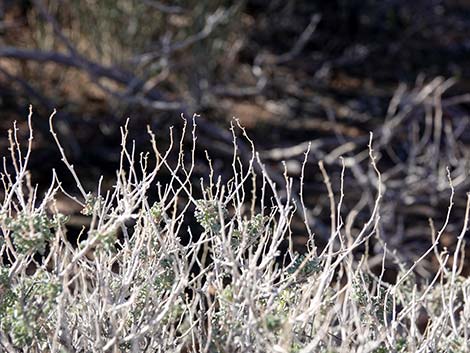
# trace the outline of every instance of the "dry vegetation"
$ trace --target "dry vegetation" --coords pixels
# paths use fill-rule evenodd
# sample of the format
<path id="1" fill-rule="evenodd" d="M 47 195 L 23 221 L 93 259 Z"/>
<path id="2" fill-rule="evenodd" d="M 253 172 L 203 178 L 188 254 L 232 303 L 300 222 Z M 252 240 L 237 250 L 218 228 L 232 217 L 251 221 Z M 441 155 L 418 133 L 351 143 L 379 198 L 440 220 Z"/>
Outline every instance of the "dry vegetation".
<path id="1" fill-rule="evenodd" d="M 182 0 L 177 2 L 146 0 L 69 0 L 11 1 L 0 4 L 0 134 L 0 155 L 4 156 L 0 186 L 0 352 L 315 352 L 467 352 L 470 313 L 467 244 L 470 145 L 468 103 L 468 23 L 466 1 L 443 0 L 285 1 Z M 26 106 L 34 104 L 35 114 L 24 120 Z"/>
<path id="2" fill-rule="evenodd" d="M 28 165 L 33 137 L 30 112 L 29 118 L 30 138 L 26 148 L 20 145 L 16 128 L 9 134 L 11 154 L 4 164 L 0 254 L 9 265 L 2 265 L 0 281 L 0 344 L 3 351 L 56 352 L 350 352 L 463 352 L 467 350 L 470 317 L 469 280 L 461 275 L 464 259 L 463 246 L 469 214 L 468 200 L 456 248 L 453 252 L 437 250 L 453 212 L 455 187 L 449 168 L 447 174 L 448 211 L 444 223 L 436 227 L 431 221 L 429 235 L 433 245 L 411 266 L 402 261 L 400 252 L 389 250 L 381 237 L 387 181 L 378 169 L 373 134 L 369 138 L 367 154 L 375 186 L 373 206 L 366 220 L 357 220 L 361 205 L 346 211 L 342 203 L 349 192 L 343 181 L 352 163 L 343 158 L 339 194 L 334 195 L 331 181 L 323 163 L 319 164 L 328 194 L 331 223 L 326 245 L 320 248 L 310 227 L 311 212 L 305 207 L 303 189 L 293 190 L 294 180 L 286 174 L 281 182 L 274 182 L 245 132 L 238 124 L 232 125 L 233 141 L 232 177 L 226 182 L 212 173 L 200 181 L 202 196 L 197 198 L 192 178 L 197 138 L 197 116 L 192 122 L 190 131 L 183 130 L 181 141 L 174 140 L 166 150 L 160 150 L 154 134 L 148 130 L 153 151 L 138 154 L 132 141 L 127 141 L 128 128 L 122 128 L 122 150 L 115 184 L 108 190 L 102 189 L 100 181 L 95 193 L 84 188 L 79 176 L 82 172 L 69 163 L 54 128 L 53 115 L 50 120 L 51 131 L 65 164 L 75 180 L 80 196 L 74 197 L 63 187 L 55 173 L 47 192 L 41 196 L 31 181 Z M 56 199 L 59 194 L 66 195 L 80 205 L 86 220 L 76 244 L 67 239 L 67 216 L 57 212 Z M 291 226 L 295 212 L 302 215 L 308 240 L 305 254 L 294 252 Z M 368 252 L 357 251 L 372 240 L 382 245 L 380 272 L 372 271 Z M 438 271 L 428 280 L 417 281 L 416 271 L 430 254 L 439 262 Z M 388 262 L 394 263 L 398 269 L 393 283 L 383 280 Z M 239 154 L 239 143 L 251 145 L 251 157 L 245 164 Z M 299 183 L 302 187 L 311 146 L 305 152 Z M 164 169 L 172 175 L 169 182 L 159 182 L 159 175 Z M 193 218 L 199 226 L 186 227 L 185 220 Z M 176 164 L 171 164 L 169 155 L 177 154 Z M 191 143 L 186 147 L 184 138 L 187 134 Z"/>

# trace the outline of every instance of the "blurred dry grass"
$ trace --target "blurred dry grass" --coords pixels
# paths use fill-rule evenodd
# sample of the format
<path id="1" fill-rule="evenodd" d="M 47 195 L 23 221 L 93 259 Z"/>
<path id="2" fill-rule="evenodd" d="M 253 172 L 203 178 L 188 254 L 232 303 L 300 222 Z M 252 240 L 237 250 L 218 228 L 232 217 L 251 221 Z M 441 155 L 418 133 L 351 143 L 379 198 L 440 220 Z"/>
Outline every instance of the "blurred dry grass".
<path id="1" fill-rule="evenodd" d="M 399 247 L 406 244 L 410 259 L 429 244 L 428 217 L 441 221 L 447 197 L 445 166 L 449 166 L 456 183 L 458 209 L 462 209 L 467 188 L 467 162 L 470 137 L 466 128 L 468 121 L 468 96 L 462 95 L 470 86 L 468 31 L 470 24 L 466 17 L 470 7 L 462 1 L 305 1 L 271 1 L 255 0 L 238 2 L 185 0 L 168 3 L 150 0 L 84 1 L 36 0 L 4 3 L 0 29 L 0 108 L 4 117 L 0 125 L 5 132 L 13 119 L 24 119 L 27 104 L 34 103 L 36 111 L 35 126 L 37 131 L 32 168 L 39 170 L 35 181 L 48 182 L 54 162 L 57 151 L 51 146 L 47 118 L 54 107 L 59 108 L 57 130 L 64 138 L 64 146 L 77 165 L 84 169 L 91 186 L 102 173 L 111 179 L 118 160 L 119 127 L 129 115 L 132 119 L 130 132 L 139 150 L 147 148 L 145 125 L 150 125 L 167 144 L 166 130 L 170 125 L 182 126 L 179 114 L 199 113 L 198 123 L 202 132 L 196 157 L 205 161 L 205 149 L 211 149 L 216 172 L 227 178 L 232 156 L 230 152 L 232 137 L 224 128 L 234 115 L 246 126 L 262 156 L 279 180 L 283 173 L 281 160 L 287 160 L 286 167 L 291 175 L 298 176 L 305 147 L 313 140 L 311 163 L 323 160 L 335 181 L 342 171 L 337 158 L 342 155 L 358 165 L 345 180 L 353 192 L 344 203 L 351 210 L 359 201 L 364 210 L 370 207 L 370 185 L 363 181 L 370 171 L 361 152 L 368 140 L 369 130 L 380 136 L 378 163 L 389 184 L 385 206 L 387 216 L 382 235 Z M 329 217 L 326 194 L 319 169 L 312 169 L 305 179 L 308 205 L 318 220 L 316 231 L 323 234 Z M 202 162 L 195 174 L 202 178 L 208 171 Z M 457 229 L 460 220 L 457 216 L 450 225 Z M 1 151 L 6 151 L 6 140 L 0 140 Z M 439 76 L 459 78 L 454 83 Z"/>

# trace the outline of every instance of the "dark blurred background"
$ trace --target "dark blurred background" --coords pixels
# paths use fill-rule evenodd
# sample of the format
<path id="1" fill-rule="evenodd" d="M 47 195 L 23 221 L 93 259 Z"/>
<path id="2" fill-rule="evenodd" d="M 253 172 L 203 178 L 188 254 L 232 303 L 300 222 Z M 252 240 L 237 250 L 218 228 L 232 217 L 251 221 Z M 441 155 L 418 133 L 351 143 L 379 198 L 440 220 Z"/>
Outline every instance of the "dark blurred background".
<path id="1" fill-rule="evenodd" d="M 217 173 L 228 177 L 232 153 L 230 123 L 235 116 L 247 130 L 276 180 L 282 181 L 282 160 L 286 161 L 288 174 L 298 178 L 308 141 L 313 143 L 306 171 L 306 199 L 313 221 L 312 226 L 320 240 L 328 237 L 329 207 L 324 184 L 316 163 L 324 160 L 335 190 L 339 192 L 340 155 L 346 158 L 344 213 L 360 211 L 351 228 L 357 232 L 372 210 L 377 181 L 369 163 L 367 149 L 370 131 L 374 132 L 375 148 L 385 187 L 380 234 L 371 252 L 380 255 L 383 249 L 379 239 L 385 240 L 406 259 L 422 253 L 431 240 L 429 218 L 434 219 L 438 228 L 443 223 L 450 193 L 445 167 L 449 168 L 456 192 L 455 210 L 441 244 L 451 248 L 462 224 L 466 194 L 470 184 L 467 180 L 470 136 L 467 128 L 470 74 L 470 0 L 330 0 L 326 1 L 252 0 L 241 1 L 205 0 L 153 1 L 148 0 L 0 0 L 0 150 L 4 156 L 8 151 L 7 131 L 17 119 L 21 137 L 28 135 L 25 126 L 29 103 L 34 107 L 35 143 L 31 167 L 35 181 L 46 187 L 55 166 L 73 194 L 74 183 L 64 168 L 49 132 L 48 118 L 53 108 L 57 108 L 56 128 L 66 151 L 90 190 L 94 190 L 98 177 L 103 174 L 112 182 L 119 159 L 120 128 L 130 116 L 130 136 L 136 140 L 138 151 L 148 148 L 147 124 L 157 133 L 163 146 L 167 143 L 168 126 L 182 126 L 181 113 L 189 118 L 198 113 L 198 158 L 205 160 L 204 150 L 209 149 Z M 205 162 L 195 169 L 195 180 L 209 173 Z M 306 241 L 299 225 L 299 248 Z"/>

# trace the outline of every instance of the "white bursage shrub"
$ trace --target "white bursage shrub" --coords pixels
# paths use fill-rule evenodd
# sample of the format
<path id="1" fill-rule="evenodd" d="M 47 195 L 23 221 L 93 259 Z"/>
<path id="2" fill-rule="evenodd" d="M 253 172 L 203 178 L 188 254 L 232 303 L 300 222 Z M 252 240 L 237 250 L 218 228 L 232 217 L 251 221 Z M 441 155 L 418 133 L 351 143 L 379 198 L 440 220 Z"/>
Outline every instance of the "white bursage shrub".
<path id="1" fill-rule="evenodd" d="M 51 123 L 51 131 L 66 165 L 75 179 L 79 196 L 71 196 L 72 190 L 64 190 L 55 172 L 50 186 L 42 198 L 31 182 L 28 167 L 33 137 L 29 113 L 30 139 L 24 150 L 18 142 L 16 125 L 10 136 L 11 160 L 5 161 L 2 176 L 3 193 L 0 213 L 2 265 L 0 269 L 0 352 L 297 352 L 466 352 L 468 348 L 470 319 L 470 280 L 459 275 L 462 261 L 463 238 L 467 227 L 468 209 L 455 253 L 438 253 L 437 246 L 447 224 L 453 203 L 453 186 L 446 223 L 434 232 L 433 246 L 410 268 L 401 263 L 393 253 L 384 254 L 396 260 L 400 270 L 395 284 L 386 283 L 380 275 L 374 275 L 367 266 L 367 256 L 358 256 L 358 249 L 376 235 L 380 228 L 381 176 L 375 164 L 372 140 L 369 146 L 370 162 L 378 180 L 375 206 L 359 233 L 353 235 L 349 228 L 355 217 L 354 210 L 342 221 L 343 187 L 337 205 L 324 165 L 320 165 L 330 196 L 332 218 L 329 242 L 321 249 L 317 247 L 307 218 L 312 216 L 304 206 L 303 192 L 293 193 L 293 180 L 286 175 L 283 185 L 275 184 L 253 148 L 251 158 L 243 163 L 239 154 L 234 126 L 233 176 L 226 184 L 212 173 L 195 185 L 193 175 L 195 164 L 196 123 L 192 121 L 192 146 L 184 146 L 185 126 L 179 144 L 172 141 L 166 151 L 160 151 L 153 133 L 149 130 L 153 151 L 139 156 L 127 141 L 127 126 L 122 129 L 122 153 L 114 187 L 102 191 L 101 180 L 95 192 L 85 190 L 79 178 L 85 171 L 76 171 L 67 158 Z M 57 212 L 55 201 L 59 194 L 66 195 L 79 204 L 90 223 L 84 224 L 77 245 L 66 239 L 68 216 Z M 431 281 L 416 283 L 414 269 L 423 258 L 433 253 L 442 265 Z M 307 251 L 302 254 L 294 253 L 291 235 L 291 221 L 300 214 L 305 218 L 305 233 L 308 239 Z M 246 144 L 253 145 L 242 128 L 238 127 Z M 159 174 L 169 174 L 168 183 L 159 182 Z M 176 148 L 176 164 L 168 158 Z M 187 227 L 194 219 L 200 226 Z M 281 253 L 281 243 L 288 249 Z M 450 255 L 453 259 L 452 265 L 447 264 Z"/>

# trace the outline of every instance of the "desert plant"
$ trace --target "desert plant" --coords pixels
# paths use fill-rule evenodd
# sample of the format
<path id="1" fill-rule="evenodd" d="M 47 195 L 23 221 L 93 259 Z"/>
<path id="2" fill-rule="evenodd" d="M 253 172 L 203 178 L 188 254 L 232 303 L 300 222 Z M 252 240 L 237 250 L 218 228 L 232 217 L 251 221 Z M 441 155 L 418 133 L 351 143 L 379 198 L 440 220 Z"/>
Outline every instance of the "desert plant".
<path id="1" fill-rule="evenodd" d="M 0 267 L 0 345 L 3 351 L 62 352 L 94 351 L 103 352 L 406 352 L 450 351 L 465 352 L 467 348 L 470 313 L 470 281 L 460 275 L 462 241 L 468 225 L 468 205 L 453 264 L 448 266 L 449 254 L 435 250 L 447 222 L 435 233 L 433 247 L 411 267 L 401 262 L 396 253 L 385 250 L 381 275 L 368 268 L 367 253 L 361 254 L 360 247 L 376 236 L 380 228 L 380 205 L 384 188 L 375 160 L 372 135 L 369 146 L 369 156 L 377 187 L 375 206 L 359 232 L 353 236 L 335 216 L 328 243 L 320 249 L 311 233 L 307 251 L 299 255 L 290 245 L 283 253 L 281 245 L 291 240 L 290 226 L 294 216 L 308 214 L 303 202 L 303 193 L 294 197 L 291 179 L 285 174 L 284 186 L 274 183 L 242 127 L 237 126 L 241 136 L 234 135 L 233 177 L 226 183 L 213 175 L 202 181 L 198 193 L 193 179 L 196 123 L 191 128 L 192 145 L 188 149 L 184 144 L 187 126 L 183 127 L 181 140 L 163 152 L 159 150 L 153 133 L 149 130 L 155 160 L 128 148 L 126 125 L 122 130 L 121 162 L 113 188 L 103 191 L 100 180 L 97 190 L 86 190 L 80 181 L 81 171 L 76 171 L 67 159 L 51 119 L 51 131 L 65 163 L 75 180 L 78 193 L 65 190 L 56 173 L 43 198 L 39 199 L 37 187 L 31 185 L 28 170 L 32 139 L 31 112 L 29 119 L 31 134 L 25 155 L 16 137 L 16 128 L 10 136 L 13 169 L 5 164 L 1 210 L 1 255 L 5 264 Z M 90 222 L 84 226 L 81 241 L 75 245 L 66 238 L 67 219 L 56 210 L 54 203 L 62 193 L 81 205 Z M 416 282 L 414 269 L 423 258 L 433 252 L 442 266 L 429 282 Z M 238 139 L 245 139 L 252 148 L 253 155 L 246 166 L 238 157 L 237 144 Z M 400 269 L 395 283 L 384 282 L 385 260 L 397 263 Z M 157 177 L 164 169 L 172 175 L 168 183 L 162 184 Z M 341 215 L 341 201 L 336 205 L 332 196 L 331 210 Z M 332 188 L 325 167 L 320 164 L 327 188 Z M 449 177 L 451 193 L 449 215 L 452 209 L 454 188 Z M 177 164 L 170 163 L 170 157 L 175 151 Z M 189 219 L 199 225 L 186 227 Z M 281 188 L 287 197 L 280 197 Z"/>

